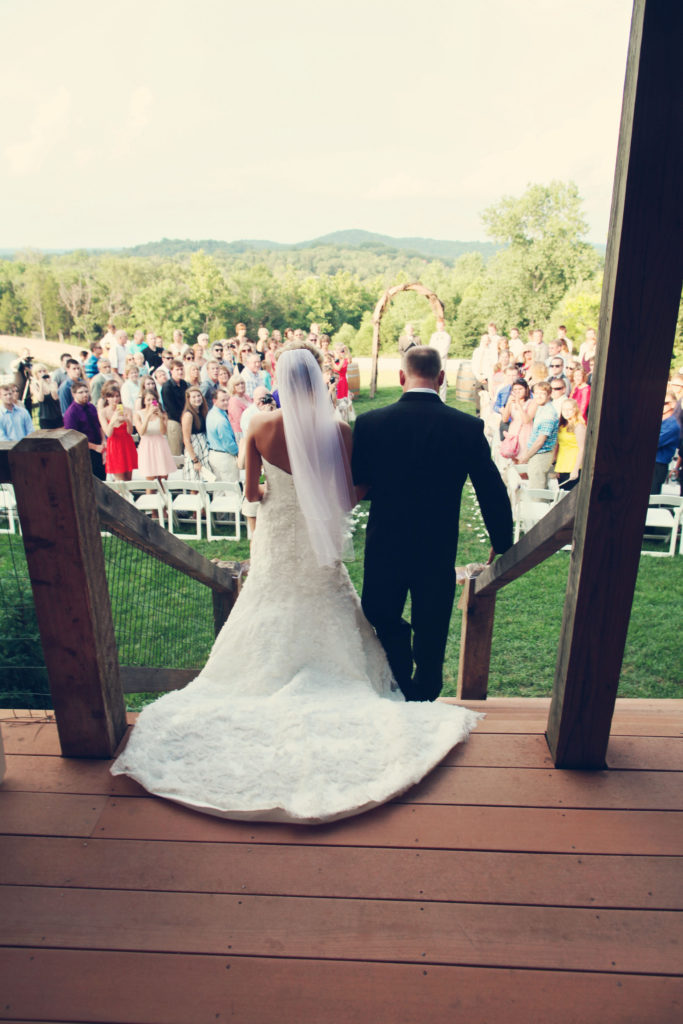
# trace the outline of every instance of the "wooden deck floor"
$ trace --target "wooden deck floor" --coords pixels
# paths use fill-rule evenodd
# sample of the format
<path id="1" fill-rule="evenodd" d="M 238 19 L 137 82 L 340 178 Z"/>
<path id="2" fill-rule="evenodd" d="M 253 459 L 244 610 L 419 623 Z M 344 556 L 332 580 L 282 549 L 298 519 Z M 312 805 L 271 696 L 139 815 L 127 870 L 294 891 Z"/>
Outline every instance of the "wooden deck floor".
<path id="1" fill-rule="evenodd" d="M 322 828 L 222 822 L 148 796 L 133 781 L 108 775 L 108 762 L 62 760 L 54 724 L 1 716 L 8 771 L 0 790 L 0 1020 L 8 1021 L 150 1022 L 188 1024 L 233 1020 L 245 1024 L 385 1024 L 446 1022 L 656 1024 L 683 1021 L 683 814 L 683 701 L 618 701 L 606 772 L 582 773 L 554 770 L 544 741 L 547 700 L 488 700 L 487 717 L 470 740 L 401 800 L 363 816 Z"/>

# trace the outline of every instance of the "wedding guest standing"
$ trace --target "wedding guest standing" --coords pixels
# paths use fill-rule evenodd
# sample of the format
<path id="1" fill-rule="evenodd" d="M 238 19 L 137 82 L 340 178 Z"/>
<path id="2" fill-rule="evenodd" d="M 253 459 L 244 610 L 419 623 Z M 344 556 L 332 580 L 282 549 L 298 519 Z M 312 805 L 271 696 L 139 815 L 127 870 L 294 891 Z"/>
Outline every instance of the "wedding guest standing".
<path id="1" fill-rule="evenodd" d="M 0 385 L 0 441 L 18 441 L 32 432 L 34 428 L 31 416 L 22 406 L 15 404 L 14 397 L 14 385 L 10 383 Z"/>
<path id="2" fill-rule="evenodd" d="M 64 416 L 64 427 L 78 431 L 86 436 L 93 475 L 105 481 L 106 475 L 103 458 L 105 447 L 105 437 L 97 410 L 90 400 L 90 390 L 88 384 L 84 381 L 77 381 L 73 388 L 73 401 L 69 406 Z"/>
<path id="3" fill-rule="evenodd" d="M 45 364 L 37 363 L 33 369 L 33 375 L 30 383 L 33 406 L 38 409 L 38 420 L 40 429 L 55 429 L 63 426 L 63 419 L 59 399 L 59 388 L 48 372 Z"/>
<path id="4" fill-rule="evenodd" d="M 208 412 L 208 408 L 199 386 L 192 386 L 187 389 L 185 396 L 185 404 L 181 419 L 183 443 L 185 459 L 183 469 L 183 478 L 190 480 L 202 480 L 202 469 L 211 469 L 209 461 L 209 450 L 206 429 L 206 419 Z"/>
<path id="5" fill-rule="evenodd" d="M 73 382 L 83 378 L 83 370 L 80 364 L 77 360 L 70 358 L 66 364 L 66 377 L 59 387 L 59 395 L 60 409 L 63 416 L 72 401 L 72 386 Z"/>
<path id="6" fill-rule="evenodd" d="M 132 412 L 122 404 L 119 384 L 111 382 L 104 387 L 101 395 L 103 403 L 99 411 L 100 422 L 106 438 L 106 471 L 118 480 L 131 480 L 132 472 L 138 466 L 136 449 L 132 437 L 133 429 Z"/>
<path id="7" fill-rule="evenodd" d="M 177 469 L 167 441 L 167 416 L 160 407 L 156 391 L 151 388 L 145 388 L 141 395 L 141 407 L 134 415 L 134 424 L 140 439 L 138 450 L 138 467 L 146 479 L 165 479 Z"/>
<path id="8" fill-rule="evenodd" d="M 443 317 L 438 317 L 436 321 L 436 331 L 431 335 L 429 345 L 437 350 L 441 358 L 442 364 L 444 371 L 444 379 L 439 392 L 439 396 L 443 402 L 446 402 L 447 396 L 447 372 L 446 372 L 448 353 L 451 345 L 451 338 L 449 333 L 445 329 L 445 322 Z"/>
<path id="9" fill-rule="evenodd" d="M 206 432 L 209 449 L 209 464 L 212 471 L 219 480 L 234 481 L 239 481 L 239 472 L 237 464 L 238 445 L 228 415 L 228 406 L 230 397 L 227 390 L 219 388 L 216 392 L 213 406 L 206 417 Z"/>
<path id="10" fill-rule="evenodd" d="M 179 359 L 174 359 L 170 365 L 170 379 L 162 386 L 161 395 L 164 409 L 168 416 L 168 440 L 172 454 L 178 456 L 183 454 L 183 438 L 181 424 L 181 418 L 185 405 L 185 395 L 188 388 L 187 382 L 183 379 L 184 371 L 183 362 Z"/>

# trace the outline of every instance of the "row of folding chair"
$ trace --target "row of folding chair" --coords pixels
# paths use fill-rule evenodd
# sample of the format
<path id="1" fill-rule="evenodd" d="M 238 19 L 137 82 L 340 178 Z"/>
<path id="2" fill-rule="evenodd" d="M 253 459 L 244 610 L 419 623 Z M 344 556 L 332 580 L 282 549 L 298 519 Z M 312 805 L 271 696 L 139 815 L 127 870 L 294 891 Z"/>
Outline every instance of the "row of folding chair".
<path id="1" fill-rule="evenodd" d="M 157 516 L 161 525 L 174 535 L 202 537 L 202 524 L 206 523 L 206 537 L 208 541 L 229 539 L 239 540 L 241 535 L 241 516 L 242 492 L 239 484 L 235 482 L 221 481 L 208 482 L 177 479 L 159 480 L 136 480 L 126 481 L 107 480 L 107 484 L 146 514 Z M 233 526 L 233 532 L 228 534 L 217 532 L 217 525 L 227 523 Z M 185 521 L 194 529 L 193 535 L 182 528 Z"/>

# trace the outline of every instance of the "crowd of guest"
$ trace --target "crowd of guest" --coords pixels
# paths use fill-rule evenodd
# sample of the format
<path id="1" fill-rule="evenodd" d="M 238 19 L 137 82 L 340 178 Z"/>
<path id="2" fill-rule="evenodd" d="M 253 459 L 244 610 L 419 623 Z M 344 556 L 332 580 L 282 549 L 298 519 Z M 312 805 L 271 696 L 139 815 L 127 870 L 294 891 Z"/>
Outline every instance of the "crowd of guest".
<path id="1" fill-rule="evenodd" d="M 509 339 L 499 334 L 495 323 L 490 322 L 473 354 L 471 362 L 478 413 L 485 420 L 485 429 L 495 459 L 504 477 L 511 465 L 517 466 L 519 474 L 530 488 L 546 489 L 554 478 L 563 490 L 570 490 L 580 479 L 590 407 L 597 342 L 596 330 L 589 329 L 579 347 L 568 337 L 565 326 L 560 326 L 556 337 L 546 343 L 542 329 L 530 329 L 525 343 L 517 329 L 511 329 Z M 672 375 L 667 386 L 651 493 L 658 495 L 667 479 L 676 480 L 683 490 L 683 474 L 681 454 L 681 436 L 683 429 L 683 370 Z M 676 465 L 670 465 L 677 453 Z"/>
<path id="2" fill-rule="evenodd" d="M 244 439 L 253 414 L 278 408 L 277 355 L 289 339 L 306 339 L 321 349 L 324 373 L 332 403 L 347 422 L 354 417 L 347 377 L 351 354 L 344 345 L 331 346 L 330 338 L 313 323 L 308 332 L 286 328 L 283 332 L 260 327 L 256 341 L 249 339 L 244 323 L 237 323 L 234 337 L 211 343 L 208 334 L 202 333 L 189 345 L 181 330 L 174 330 L 168 347 L 155 331 L 136 330 L 132 336 L 110 324 L 104 336 L 75 358 L 69 353 L 61 354 L 59 366 L 51 373 L 43 363 L 34 362 L 26 349 L 14 365 L 14 381 L 1 386 L 0 440 L 19 440 L 35 429 L 73 428 L 86 435 L 93 471 L 100 479 L 130 480 L 134 471 L 148 480 L 163 480 L 180 469 L 185 480 L 238 481 L 243 460 Z"/>

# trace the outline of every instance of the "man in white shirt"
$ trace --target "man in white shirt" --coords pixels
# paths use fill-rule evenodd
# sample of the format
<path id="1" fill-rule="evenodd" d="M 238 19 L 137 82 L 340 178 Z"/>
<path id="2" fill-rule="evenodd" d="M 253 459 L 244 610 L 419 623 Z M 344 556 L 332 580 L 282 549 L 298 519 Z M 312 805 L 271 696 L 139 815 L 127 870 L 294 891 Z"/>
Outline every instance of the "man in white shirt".
<path id="1" fill-rule="evenodd" d="M 241 375 L 246 385 L 246 396 L 253 399 L 255 389 L 260 386 L 266 386 L 266 374 L 260 370 L 261 361 L 259 353 L 251 353 L 245 357 L 245 367 Z"/>
<path id="2" fill-rule="evenodd" d="M 445 322 L 443 317 L 438 317 L 436 323 L 436 330 L 430 338 L 429 345 L 437 350 L 441 357 L 442 368 L 444 369 L 444 378 L 439 390 L 439 396 L 444 403 L 447 399 L 447 362 L 448 354 L 451 342 L 451 337 L 445 330 Z"/>

